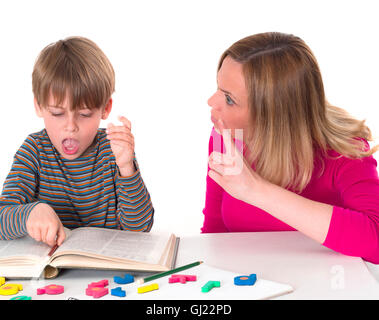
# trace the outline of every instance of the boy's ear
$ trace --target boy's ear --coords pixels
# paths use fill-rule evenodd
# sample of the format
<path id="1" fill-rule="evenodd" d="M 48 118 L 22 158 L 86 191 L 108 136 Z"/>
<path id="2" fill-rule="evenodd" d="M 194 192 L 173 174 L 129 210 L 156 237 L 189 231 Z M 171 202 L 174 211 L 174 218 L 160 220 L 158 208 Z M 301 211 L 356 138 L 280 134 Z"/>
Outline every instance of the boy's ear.
<path id="1" fill-rule="evenodd" d="M 104 120 L 106 120 L 108 117 L 112 109 L 112 98 L 110 98 L 106 105 L 105 104 L 104 110 L 103 110 L 101 119 Z"/>
<path id="2" fill-rule="evenodd" d="M 34 103 L 35 111 L 38 117 L 42 117 L 42 113 L 41 108 L 38 103 L 36 98 L 34 96 Z"/>

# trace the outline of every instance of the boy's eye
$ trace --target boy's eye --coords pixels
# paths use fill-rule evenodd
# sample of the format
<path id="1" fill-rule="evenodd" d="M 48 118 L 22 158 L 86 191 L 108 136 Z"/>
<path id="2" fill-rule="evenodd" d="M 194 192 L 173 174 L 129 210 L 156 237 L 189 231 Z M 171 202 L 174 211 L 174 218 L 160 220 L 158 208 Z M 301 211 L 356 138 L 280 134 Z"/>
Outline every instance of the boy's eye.
<path id="1" fill-rule="evenodd" d="M 55 117 L 58 117 L 63 115 L 63 113 L 55 113 L 51 112 L 51 115 Z"/>
<path id="2" fill-rule="evenodd" d="M 81 113 L 80 116 L 83 117 L 87 118 L 92 116 L 92 115 L 90 112 L 89 114 L 85 113 Z"/>
<path id="3" fill-rule="evenodd" d="M 225 95 L 226 103 L 229 105 L 234 105 L 235 104 L 233 100 L 231 99 L 229 95 Z"/>

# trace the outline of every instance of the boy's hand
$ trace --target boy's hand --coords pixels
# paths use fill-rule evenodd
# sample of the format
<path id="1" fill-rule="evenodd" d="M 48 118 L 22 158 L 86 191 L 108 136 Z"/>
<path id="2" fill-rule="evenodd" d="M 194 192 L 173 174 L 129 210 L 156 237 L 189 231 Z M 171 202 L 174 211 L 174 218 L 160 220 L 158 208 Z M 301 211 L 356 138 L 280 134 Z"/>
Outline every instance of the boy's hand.
<path id="1" fill-rule="evenodd" d="M 38 203 L 33 209 L 30 213 L 26 225 L 27 231 L 30 236 L 37 241 L 41 241 L 51 246 L 57 245 L 61 245 L 65 239 L 65 235 L 64 228 L 59 218 L 56 214 L 54 210 L 48 204 L 42 203 Z"/>
<path id="2" fill-rule="evenodd" d="M 115 157 L 116 163 L 120 171 L 121 176 L 129 176 L 135 172 L 134 161 L 134 137 L 131 131 L 131 124 L 129 120 L 122 116 L 117 117 L 121 123 L 122 121 L 122 126 L 116 126 L 111 123 L 108 124 L 106 132 L 107 133 L 107 137 L 110 141 L 111 148 L 113 153 Z"/>

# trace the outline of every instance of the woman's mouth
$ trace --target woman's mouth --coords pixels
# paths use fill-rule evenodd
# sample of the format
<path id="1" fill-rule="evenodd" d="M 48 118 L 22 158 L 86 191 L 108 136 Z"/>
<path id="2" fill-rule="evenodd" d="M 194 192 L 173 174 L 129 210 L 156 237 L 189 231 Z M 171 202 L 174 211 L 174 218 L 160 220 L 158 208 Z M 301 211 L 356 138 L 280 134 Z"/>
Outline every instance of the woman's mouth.
<path id="1" fill-rule="evenodd" d="M 68 155 L 72 155 L 77 153 L 79 149 L 79 141 L 75 139 L 70 138 L 62 140 L 62 144 L 63 152 Z"/>

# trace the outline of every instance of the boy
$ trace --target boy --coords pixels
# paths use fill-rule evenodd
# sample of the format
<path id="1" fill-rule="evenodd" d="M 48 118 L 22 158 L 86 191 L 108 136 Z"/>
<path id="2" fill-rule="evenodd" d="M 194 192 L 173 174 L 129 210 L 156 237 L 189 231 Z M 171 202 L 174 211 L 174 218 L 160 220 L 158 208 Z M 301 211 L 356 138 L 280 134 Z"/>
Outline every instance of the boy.
<path id="1" fill-rule="evenodd" d="M 71 37 L 52 44 L 43 49 L 35 64 L 32 76 L 35 109 L 38 116 L 44 119 L 45 127 L 42 131 L 29 135 L 15 155 L 11 170 L 6 179 L 0 201 L 0 239 L 13 239 L 28 234 L 37 241 L 42 241 L 51 246 L 61 244 L 65 238 L 63 226 L 70 228 L 85 226 L 91 226 L 139 231 L 150 231 L 153 223 L 154 210 L 147 190 L 141 177 L 137 162 L 134 156 L 134 138 L 131 132 L 131 123 L 124 117 L 118 117 L 123 125 L 117 126 L 109 123 L 107 130 L 99 129 L 100 121 L 108 118 L 112 108 L 111 96 L 114 91 L 115 77 L 113 67 L 105 55 L 97 45 L 88 39 L 80 37 Z"/>

